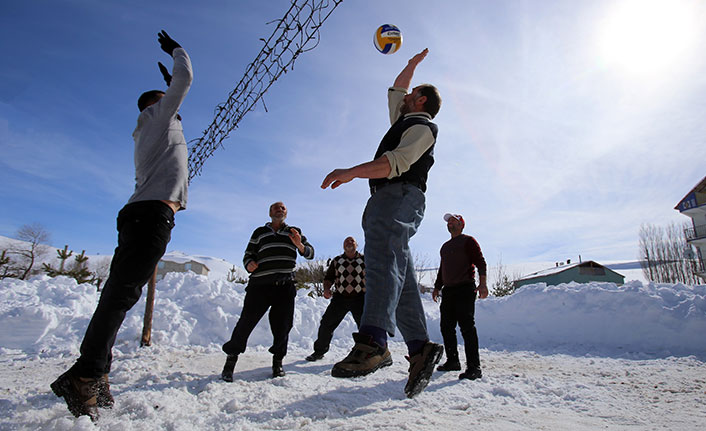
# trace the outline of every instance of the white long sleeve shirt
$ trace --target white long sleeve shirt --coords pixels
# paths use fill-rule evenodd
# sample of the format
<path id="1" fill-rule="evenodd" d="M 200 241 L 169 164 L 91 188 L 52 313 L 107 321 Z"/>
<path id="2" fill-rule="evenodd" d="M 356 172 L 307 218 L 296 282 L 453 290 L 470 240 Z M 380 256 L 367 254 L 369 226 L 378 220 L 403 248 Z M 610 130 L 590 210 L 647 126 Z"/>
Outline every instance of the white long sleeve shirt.
<path id="1" fill-rule="evenodd" d="M 429 127 L 422 125 L 413 125 L 406 130 L 402 135 L 399 146 L 393 150 L 385 152 L 391 168 L 390 173 L 386 178 L 391 179 L 400 176 L 409 169 L 411 165 L 417 161 L 434 143 L 435 139 Z M 390 87 L 388 91 L 388 105 L 391 124 L 394 124 L 399 118 L 401 114 L 400 109 L 404 97 L 407 93 L 407 89 L 396 87 Z M 425 112 L 406 113 L 405 117 L 416 116 L 422 116 L 430 120 L 432 119 L 431 115 Z"/>
<path id="2" fill-rule="evenodd" d="M 189 90 L 193 77 L 191 63 L 188 55 L 183 48 L 176 48 L 172 54 L 174 61 L 171 84 L 160 101 L 144 109 L 138 117 L 137 125 L 133 133 L 135 145 L 134 151 L 135 173 L 135 190 L 128 203 L 150 200 L 162 200 L 179 202 L 181 209 L 185 209 L 188 195 L 188 153 L 181 122 L 177 115 L 179 109 Z"/>

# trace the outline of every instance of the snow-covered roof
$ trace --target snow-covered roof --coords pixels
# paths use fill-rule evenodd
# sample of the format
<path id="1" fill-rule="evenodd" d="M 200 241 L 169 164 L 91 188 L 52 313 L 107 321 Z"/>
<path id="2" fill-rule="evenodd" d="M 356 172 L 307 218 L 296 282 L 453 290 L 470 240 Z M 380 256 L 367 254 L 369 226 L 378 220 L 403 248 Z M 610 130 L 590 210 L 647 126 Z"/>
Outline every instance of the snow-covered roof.
<path id="1" fill-rule="evenodd" d="M 610 271 L 615 272 L 609 268 L 594 261 L 591 260 L 587 261 L 568 264 L 559 264 L 559 266 L 554 267 L 532 273 L 522 277 L 518 280 L 524 280 L 547 276 L 560 273 L 579 266 L 588 266 L 601 267 L 605 268 Z"/>

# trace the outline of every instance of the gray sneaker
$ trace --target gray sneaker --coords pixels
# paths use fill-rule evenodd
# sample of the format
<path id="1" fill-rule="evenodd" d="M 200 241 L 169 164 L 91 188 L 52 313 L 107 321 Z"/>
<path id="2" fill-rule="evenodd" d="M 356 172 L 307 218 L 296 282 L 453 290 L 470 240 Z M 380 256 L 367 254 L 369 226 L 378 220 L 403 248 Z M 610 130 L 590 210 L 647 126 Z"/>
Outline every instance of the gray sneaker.
<path id="1" fill-rule="evenodd" d="M 356 342 L 352 350 L 347 357 L 334 365 L 331 372 L 332 376 L 344 378 L 364 376 L 384 367 L 392 365 L 393 362 L 389 351 L 387 347 L 383 347 L 374 342 L 371 336 L 357 333 L 353 333 L 353 337 Z"/>
<path id="2" fill-rule="evenodd" d="M 429 383 L 432 374 L 436 365 L 441 359 L 444 350 L 443 346 L 432 342 L 427 342 L 419 353 L 407 358 L 410 363 L 409 370 L 409 378 L 404 390 L 408 398 L 412 398 L 422 392 Z"/>

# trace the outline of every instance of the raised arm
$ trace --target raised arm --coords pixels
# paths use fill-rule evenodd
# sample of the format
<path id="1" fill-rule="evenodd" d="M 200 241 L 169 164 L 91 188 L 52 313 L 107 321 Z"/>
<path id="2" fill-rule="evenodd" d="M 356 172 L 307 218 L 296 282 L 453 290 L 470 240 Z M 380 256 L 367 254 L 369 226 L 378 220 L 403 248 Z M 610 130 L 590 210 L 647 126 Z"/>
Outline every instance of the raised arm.
<path id="1" fill-rule="evenodd" d="M 419 63 L 425 58 L 428 53 L 428 49 L 425 48 L 423 51 L 417 54 L 410 59 L 404 69 L 400 73 L 397 77 L 395 81 L 393 86 L 398 88 L 402 88 L 409 89 L 411 84 L 412 79 L 416 68 Z"/>
<path id="2" fill-rule="evenodd" d="M 350 168 L 344 169 L 336 169 L 327 175 L 321 185 L 322 190 L 331 186 L 332 190 L 356 178 L 364 178 L 368 179 L 385 178 L 391 173 L 391 167 L 389 161 L 386 155 L 382 156 L 372 161 L 366 162 Z"/>
<path id="3" fill-rule="evenodd" d="M 163 30 L 158 35 L 158 41 L 162 50 L 173 58 L 174 62 L 171 77 L 168 73 L 165 66 L 161 65 L 160 70 L 168 86 L 168 88 L 160 104 L 163 114 L 169 116 L 175 115 L 187 94 L 193 79 L 193 74 L 190 59 L 186 51 Z"/>

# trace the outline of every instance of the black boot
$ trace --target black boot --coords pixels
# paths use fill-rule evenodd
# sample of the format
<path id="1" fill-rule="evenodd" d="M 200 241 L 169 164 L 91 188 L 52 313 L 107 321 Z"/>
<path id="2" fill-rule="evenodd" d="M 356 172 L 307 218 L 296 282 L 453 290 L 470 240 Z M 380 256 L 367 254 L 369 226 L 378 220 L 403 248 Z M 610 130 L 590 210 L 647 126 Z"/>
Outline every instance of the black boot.
<path id="1" fill-rule="evenodd" d="M 315 351 L 304 359 L 311 362 L 317 361 L 324 358 L 324 354 L 323 352 Z"/>
<path id="2" fill-rule="evenodd" d="M 238 359 L 238 355 L 228 355 L 221 375 L 222 380 L 229 382 L 233 382 L 233 374 L 234 368 Z"/>
<path id="3" fill-rule="evenodd" d="M 282 358 L 274 357 L 273 356 L 272 371 L 272 378 L 281 377 L 285 376 L 285 373 L 283 369 L 282 362 Z"/>
<path id="4" fill-rule="evenodd" d="M 461 365 L 459 360 L 458 353 L 453 353 L 449 354 L 447 351 L 447 359 L 445 363 L 437 367 L 437 370 L 442 372 L 451 371 L 461 371 Z"/>
<path id="5" fill-rule="evenodd" d="M 474 380 L 482 378 L 482 372 L 480 366 L 472 366 L 468 365 L 467 370 L 459 375 L 459 379 L 465 379 Z"/>

